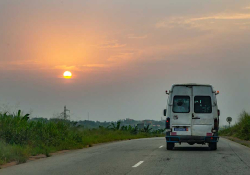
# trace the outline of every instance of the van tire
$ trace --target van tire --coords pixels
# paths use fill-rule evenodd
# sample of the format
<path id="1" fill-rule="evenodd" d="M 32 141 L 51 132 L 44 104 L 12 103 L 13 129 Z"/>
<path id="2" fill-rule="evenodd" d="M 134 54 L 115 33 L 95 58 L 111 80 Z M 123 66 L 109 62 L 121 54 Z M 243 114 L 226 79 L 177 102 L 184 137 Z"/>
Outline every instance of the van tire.
<path id="1" fill-rule="evenodd" d="M 167 146 L 166 144 L 167 150 L 173 150 L 173 149 L 175 145 L 175 143 L 171 143 L 167 142 Z"/>
<path id="2" fill-rule="evenodd" d="M 217 150 L 217 142 L 211 142 L 213 143 L 209 143 L 209 146 L 210 150 Z"/>

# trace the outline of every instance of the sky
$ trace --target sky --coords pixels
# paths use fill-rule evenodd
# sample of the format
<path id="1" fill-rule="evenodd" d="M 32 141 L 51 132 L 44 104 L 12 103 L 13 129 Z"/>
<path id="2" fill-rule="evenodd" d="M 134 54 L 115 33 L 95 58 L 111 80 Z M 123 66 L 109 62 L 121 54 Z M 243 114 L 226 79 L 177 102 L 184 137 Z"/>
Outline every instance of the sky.
<path id="1" fill-rule="evenodd" d="M 0 110 L 14 111 L 21 108 L 25 113 L 31 113 L 33 117 L 43 117 L 50 118 L 62 112 L 65 104 L 70 110 L 71 120 L 86 120 L 89 112 L 89 120 L 108 121 L 115 121 L 120 119 L 131 118 L 138 120 L 149 119 L 160 120 L 163 115 L 163 110 L 166 106 L 168 97 L 165 93 L 174 83 L 201 83 L 212 84 L 220 93 L 217 97 L 221 115 L 220 121 L 222 125 L 226 124 L 226 117 L 231 116 L 234 124 L 242 110 L 250 111 L 250 75 L 250 4 L 249 0 L 213 0 L 209 1 L 191 0 L 102 0 L 0 0 Z M 73 75 L 72 79 L 63 79 L 63 71 L 71 71 Z"/>

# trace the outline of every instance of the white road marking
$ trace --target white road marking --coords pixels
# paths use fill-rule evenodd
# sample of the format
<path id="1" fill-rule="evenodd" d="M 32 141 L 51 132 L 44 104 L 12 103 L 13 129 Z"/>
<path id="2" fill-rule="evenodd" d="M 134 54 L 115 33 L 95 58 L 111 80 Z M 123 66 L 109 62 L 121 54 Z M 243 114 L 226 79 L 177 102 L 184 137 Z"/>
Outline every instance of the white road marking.
<path id="1" fill-rule="evenodd" d="M 162 146 L 158 147 L 160 148 L 164 147 Z"/>
<path id="2" fill-rule="evenodd" d="M 141 161 L 139 162 L 133 166 L 131 167 L 135 167 L 134 168 L 139 166 L 145 161 Z"/>

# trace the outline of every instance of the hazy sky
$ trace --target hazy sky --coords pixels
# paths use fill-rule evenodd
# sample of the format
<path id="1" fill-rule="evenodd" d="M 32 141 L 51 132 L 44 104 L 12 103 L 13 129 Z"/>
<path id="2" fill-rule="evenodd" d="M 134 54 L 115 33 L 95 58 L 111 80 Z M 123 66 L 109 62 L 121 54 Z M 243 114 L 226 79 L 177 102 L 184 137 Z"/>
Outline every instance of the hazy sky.
<path id="1" fill-rule="evenodd" d="M 85 120 L 89 111 L 91 120 L 109 121 L 127 118 L 160 120 L 164 108 L 167 102 L 167 95 L 163 92 L 176 83 L 205 83 L 212 84 L 216 90 L 219 90 L 218 103 L 221 110 L 221 123 L 226 124 L 226 117 L 231 116 L 235 122 L 238 115 L 243 109 L 250 111 L 250 16 L 250 0 L 213 0 L 209 1 L 191 0 L 72 0 L 0 0 L 0 104 L 10 109 L 20 108 L 27 112 L 33 111 L 33 117 L 51 117 L 55 113 L 61 113 L 65 104 L 71 111 L 71 120 Z M 62 78 L 62 73 L 69 69 L 73 74 L 73 79 L 67 80 Z"/>

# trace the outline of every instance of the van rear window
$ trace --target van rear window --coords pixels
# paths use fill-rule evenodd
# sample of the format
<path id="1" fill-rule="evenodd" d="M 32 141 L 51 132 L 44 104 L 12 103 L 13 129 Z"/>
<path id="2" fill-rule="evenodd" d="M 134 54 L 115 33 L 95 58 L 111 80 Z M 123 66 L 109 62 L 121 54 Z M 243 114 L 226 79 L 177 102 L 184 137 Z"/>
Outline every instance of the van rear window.
<path id="1" fill-rule="evenodd" d="M 212 113 L 212 108 L 211 97 L 209 96 L 195 96 L 194 99 L 194 112 L 197 113 Z"/>
<path id="2" fill-rule="evenodd" d="M 174 96 L 173 103 L 173 112 L 176 113 L 189 113 L 190 111 L 190 97 L 188 96 Z"/>

